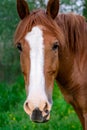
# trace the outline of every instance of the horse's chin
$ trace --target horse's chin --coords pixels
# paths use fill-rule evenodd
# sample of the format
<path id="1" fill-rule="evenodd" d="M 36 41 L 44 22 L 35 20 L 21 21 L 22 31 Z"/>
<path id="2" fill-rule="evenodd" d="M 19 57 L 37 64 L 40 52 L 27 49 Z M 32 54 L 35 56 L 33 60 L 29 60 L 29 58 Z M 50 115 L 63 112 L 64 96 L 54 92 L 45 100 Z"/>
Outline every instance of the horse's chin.
<path id="1" fill-rule="evenodd" d="M 42 122 L 34 121 L 32 122 L 37 123 L 46 123 L 50 120 L 43 120 Z"/>

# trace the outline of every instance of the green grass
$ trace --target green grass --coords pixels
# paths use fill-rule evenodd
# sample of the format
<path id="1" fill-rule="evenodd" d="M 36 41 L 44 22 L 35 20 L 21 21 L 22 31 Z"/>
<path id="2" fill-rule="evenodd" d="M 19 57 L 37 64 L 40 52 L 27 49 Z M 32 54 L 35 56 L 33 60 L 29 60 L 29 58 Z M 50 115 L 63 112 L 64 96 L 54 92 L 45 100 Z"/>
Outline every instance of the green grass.
<path id="1" fill-rule="evenodd" d="M 79 120 L 71 106 L 64 101 L 63 97 L 60 92 L 56 84 L 55 82 L 55 84 L 53 97 L 53 101 L 54 101 L 51 113 L 51 117 L 49 122 L 42 124 L 37 124 L 30 121 L 29 116 L 24 112 L 23 108 L 23 104 L 26 98 L 26 96 L 24 86 L 23 77 L 19 77 L 15 84 L 11 85 L 5 84 L 0 84 L 0 130 L 35 130 L 82 130 Z"/>

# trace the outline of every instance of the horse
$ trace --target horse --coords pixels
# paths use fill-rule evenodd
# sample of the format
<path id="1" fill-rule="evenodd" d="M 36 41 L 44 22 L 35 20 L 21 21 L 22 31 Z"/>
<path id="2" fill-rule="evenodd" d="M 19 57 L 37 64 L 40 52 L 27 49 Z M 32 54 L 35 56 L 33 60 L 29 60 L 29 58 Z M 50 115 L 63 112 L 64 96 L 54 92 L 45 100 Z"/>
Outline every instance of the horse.
<path id="1" fill-rule="evenodd" d="M 80 120 L 84 130 L 87 130 L 87 25 L 86 21 L 84 17 L 79 15 L 70 13 L 71 14 L 59 14 L 59 0 L 49 0 L 46 9 L 38 9 L 31 12 L 30 11 L 27 2 L 24 0 L 17 0 L 17 9 L 20 19 L 21 19 L 17 27 L 14 37 L 14 43 L 20 52 L 20 59 L 21 67 L 24 77 L 26 93 L 27 97 L 25 102 L 24 103 L 24 108 L 25 112 L 29 115 L 31 120 L 38 123 L 47 122 L 50 118 L 50 113 L 52 106 L 52 95 L 54 84 L 55 79 L 66 101 L 72 105 L 78 116 Z"/>

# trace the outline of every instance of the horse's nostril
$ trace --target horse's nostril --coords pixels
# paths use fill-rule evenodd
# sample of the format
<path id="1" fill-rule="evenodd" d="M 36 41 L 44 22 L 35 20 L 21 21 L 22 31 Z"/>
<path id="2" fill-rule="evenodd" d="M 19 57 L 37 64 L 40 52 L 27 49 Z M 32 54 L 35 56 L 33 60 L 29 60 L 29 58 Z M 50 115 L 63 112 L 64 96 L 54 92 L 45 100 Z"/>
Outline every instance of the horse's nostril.
<path id="1" fill-rule="evenodd" d="M 44 110 L 46 111 L 44 112 L 48 114 L 50 112 L 48 110 Z"/>
<path id="2" fill-rule="evenodd" d="M 47 113 L 48 113 L 48 105 L 49 104 L 45 103 L 44 111 Z"/>
<path id="3" fill-rule="evenodd" d="M 25 105 L 25 106 L 28 110 L 29 107 L 28 102 L 26 102 Z"/>
<path id="4" fill-rule="evenodd" d="M 28 102 L 27 102 L 25 104 L 28 108 Z"/>
<path id="5" fill-rule="evenodd" d="M 24 104 L 24 109 L 27 114 L 31 113 L 30 112 L 29 103 L 27 100 Z"/>

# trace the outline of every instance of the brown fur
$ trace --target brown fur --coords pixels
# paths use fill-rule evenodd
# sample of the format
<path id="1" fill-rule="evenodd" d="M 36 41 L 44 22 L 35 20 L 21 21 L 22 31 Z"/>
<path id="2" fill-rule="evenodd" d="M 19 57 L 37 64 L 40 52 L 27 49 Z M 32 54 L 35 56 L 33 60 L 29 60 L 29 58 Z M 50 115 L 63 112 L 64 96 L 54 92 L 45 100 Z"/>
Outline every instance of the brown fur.
<path id="1" fill-rule="evenodd" d="M 50 38 L 51 36 L 56 37 L 56 38 L 59 42 L 59 48 L 58 52 L 59 58 L 57 63 L 59 64 L 56 71 L 56 79 L 63 94 L 66 100 L 73 106 L 79 117 L 84 129 L 87 130 L 87 105 L 87 24 L 85 21 L 84 17 L 78 15 L 70 14 L 61 14 L 57 16 L 55 20 L 51 19 L 51 17 L 46 14 L 45 11 L 41 10 L 36 10 L 38 11 L 33 11 L 30 15 L 26 17 L 20 22 L 15 34 L 15 39 L 14 37 L 15 44 L 22 42 L 22 46 L 24 43 L 27 44 L 24 39 L 24 35 L 25 36 L 27 32 L 31 31 L 32 27 L 38 25 L 42 27 L 43 27 L 45 42 L 46 47 L 49 48 L 50 44 L 49 46 L 48 42 L 51 43 Z M 49 52 L 49 57 L 52 57 L 53 53 Z M 47 67 L 49 61 L 49 58 L 46 62 L 47 65 L 44 65 Z M 49 76 L 48 77 L 49 83 L 47 84 L 50 84 L 51 80 Z M 47 53 L 47 50 L 45 50 L 45 57 Z M 47 37 L 48 33 L 49 34 L 50 37 Z M 50 69 L 47 71 L 51 72 Z M 26 70 L 29 71 L 29 68 Z M 49 68 L 45 69 L 47 70 Z M 52 67 L 51 65 L 50 68 Z"/>

